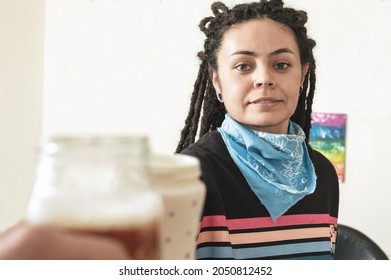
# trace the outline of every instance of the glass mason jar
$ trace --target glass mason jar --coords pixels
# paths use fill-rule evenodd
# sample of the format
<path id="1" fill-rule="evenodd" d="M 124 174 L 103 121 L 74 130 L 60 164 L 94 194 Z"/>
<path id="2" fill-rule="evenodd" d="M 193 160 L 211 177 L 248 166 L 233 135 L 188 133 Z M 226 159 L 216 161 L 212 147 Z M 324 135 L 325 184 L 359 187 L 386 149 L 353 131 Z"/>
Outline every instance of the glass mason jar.
<path id="1" fill-rule="evenodd" d="M 151 187 L 148 163 L 149 153 L 148 138 L 139 136 L 53 136 L 43 138 L 41 143 L 36 178 L 27 210 L 27 218 L 30 222 L 74 229 L 95 234 L 109 236 L 120 239 L 126 246 L 132 259 L 160 259 L 160 247 L 159 236 L 163 206 L 160 194 Z"/>

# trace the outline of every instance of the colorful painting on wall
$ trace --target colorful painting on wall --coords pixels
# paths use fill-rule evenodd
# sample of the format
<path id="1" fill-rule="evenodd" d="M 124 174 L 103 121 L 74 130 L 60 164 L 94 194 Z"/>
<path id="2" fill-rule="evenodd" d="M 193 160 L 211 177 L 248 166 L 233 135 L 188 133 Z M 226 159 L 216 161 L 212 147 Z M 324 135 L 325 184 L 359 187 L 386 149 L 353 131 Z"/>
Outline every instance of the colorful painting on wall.
<path id="1" fill-rule="evenodd" d="M 310 134 L 310 144 L 312 148 L 320 152 L 332 162 L 336 170 L 340 182 L 345 182 L 345 163 L 346 147 L 345 143 L 346 129 L 346 122 L 347 118 L 346 114 L 322 113 L 312 113 L 312 126 Z"/>

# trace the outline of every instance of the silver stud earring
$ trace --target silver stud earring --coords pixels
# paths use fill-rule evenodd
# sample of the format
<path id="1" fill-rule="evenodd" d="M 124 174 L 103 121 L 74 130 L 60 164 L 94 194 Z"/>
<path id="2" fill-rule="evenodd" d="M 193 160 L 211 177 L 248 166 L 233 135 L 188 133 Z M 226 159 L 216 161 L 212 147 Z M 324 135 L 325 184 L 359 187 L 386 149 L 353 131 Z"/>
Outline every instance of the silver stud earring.
<path id="1" fill-rule="evenodd" d="M 219 102 L 223 103 L 222 95 L 219 91 L 219 93 L 217 93 L 217 98 L 219 101 Z"/>

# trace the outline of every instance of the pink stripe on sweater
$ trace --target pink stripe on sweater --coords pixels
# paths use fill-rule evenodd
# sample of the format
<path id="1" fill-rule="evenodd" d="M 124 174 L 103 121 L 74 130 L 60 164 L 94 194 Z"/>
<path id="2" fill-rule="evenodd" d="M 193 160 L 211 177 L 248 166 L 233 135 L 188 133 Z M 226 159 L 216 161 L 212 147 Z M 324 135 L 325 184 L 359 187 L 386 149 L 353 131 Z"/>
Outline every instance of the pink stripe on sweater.
<path id="1" fill-rule="evenodd" d="M 278 242 L 283 241 L 294 240 L 320 238 L 329 238 L 332 234 L 332 227 L 315 227 L 313 228 L 299 228 L 293 229 L 277 230 L 262 232 L 257 232 L 241 233 L 231 234 L 226 231 L 204 231 L 199 234 L 197 242 L 198 244 L 212 242 L 228 242 L 232 244 L 248 244 L 259 243 Z"/>
<path id="2" fill-rule="evenodd" d="M 321 223 L 337 225 L 337 218 L 331 216 L 327 214 L 302 214 L 298 215 L 288 215 L 279 217 L 275 222 L 270 217 L 254 218 L 230 219 L 227 220 L 224 215 L 204 216 L 201 223 L 201 228 L 210 227 L 227 226 L 229 230 L 249 229 L 254 228 L 261 228 L 272 227 L 285 226 L 305 224 L 319 224 Z"/>

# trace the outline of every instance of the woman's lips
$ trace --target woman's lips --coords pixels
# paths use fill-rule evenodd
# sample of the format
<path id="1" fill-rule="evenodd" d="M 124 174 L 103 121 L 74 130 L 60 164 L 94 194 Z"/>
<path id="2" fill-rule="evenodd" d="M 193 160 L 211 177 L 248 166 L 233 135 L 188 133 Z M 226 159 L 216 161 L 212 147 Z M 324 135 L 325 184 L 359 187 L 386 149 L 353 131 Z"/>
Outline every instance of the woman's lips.
<path id="1" fill-rule="evenodd" d="M 278 104 L 283 101 L 282 100 L 274 98 L 259 98 L 253 101 L 250 101 L 250 104 L 261 105 L 265 106 L 269 106 Z"/>

